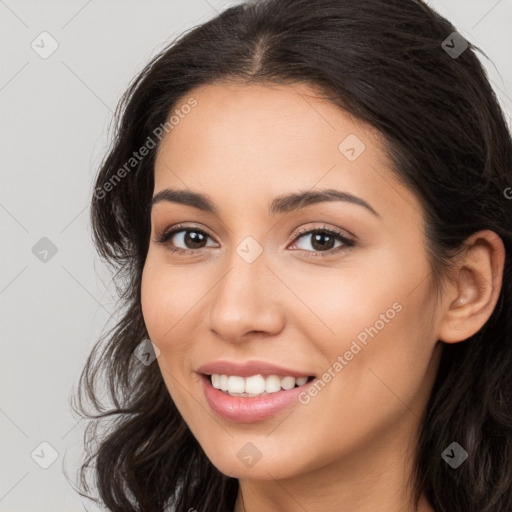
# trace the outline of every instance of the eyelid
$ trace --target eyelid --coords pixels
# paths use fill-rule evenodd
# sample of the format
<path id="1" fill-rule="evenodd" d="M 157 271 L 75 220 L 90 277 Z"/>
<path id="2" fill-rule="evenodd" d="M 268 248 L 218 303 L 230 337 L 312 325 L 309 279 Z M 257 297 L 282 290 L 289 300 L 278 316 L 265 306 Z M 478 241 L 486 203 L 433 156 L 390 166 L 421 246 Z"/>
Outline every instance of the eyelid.
<path id="1" fill-rule="evenodd" d="M 302 227 L 298 228 L 292 232 L 291 236 L 293 240 L 302 235 L 313 233 L 311 232 L 324 231 L 331 232 L 341 237 L 354 242 L 357 240 L 357 237 L 349 231 L 345 229 L 339 228 L 334 226 L 330 226 L 325 223 L 320 223 L 323 225 L 316 227 Z"/>

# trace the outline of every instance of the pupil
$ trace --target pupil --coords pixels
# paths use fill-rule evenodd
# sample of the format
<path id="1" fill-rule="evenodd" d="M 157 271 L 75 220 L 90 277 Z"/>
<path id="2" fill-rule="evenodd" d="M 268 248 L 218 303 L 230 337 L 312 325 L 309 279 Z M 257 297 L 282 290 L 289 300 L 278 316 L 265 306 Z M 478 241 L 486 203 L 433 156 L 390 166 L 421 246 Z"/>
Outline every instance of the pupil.
<path id="1" fill-rule="evenodd" d="M 317 233 L 313 235 L 313 240 L 312 244 L 315 249 L 318 249 L 333 248 L 329 246 L 331 246 L 334 238 L 327 234 L 323 233 Z M 320 241 L 323 239 L 327 239 L 327 243 L 323 242 Z"/>
<path id="2" fill-rule="evenodd" d="M 185 240 L 186 244 L 189 245 L 189 241 L 192 246 L 192 248 L 197 247 L 203 242 L 205 237 L 200 233 L 192 231 L 189 231 L 187 235 L 186 233 Z"/>

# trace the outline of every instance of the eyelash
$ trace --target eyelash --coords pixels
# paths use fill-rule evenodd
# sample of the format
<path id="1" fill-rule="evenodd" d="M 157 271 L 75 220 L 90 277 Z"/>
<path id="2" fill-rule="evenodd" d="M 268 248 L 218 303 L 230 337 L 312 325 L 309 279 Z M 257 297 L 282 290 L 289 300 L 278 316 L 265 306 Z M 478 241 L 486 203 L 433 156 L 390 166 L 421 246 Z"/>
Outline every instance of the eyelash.
<path id="1" fill-rule="evenodd" d="M 309 254 L 307 257 L 318 258 L 323 258 L 334 254 L 341 251 L 347 251 L 351 249 L 355 246 L 355 241 L 346 237 L 340 232 L 336 230 L 330 229 L 325 227 L 311 229 L 303 228 L 297 231 L 293 235 L 293 243 L 305 235 L 323 233 L 336 237 L 344 245 L 325 251 L 309 251 L 301 249 L 296 249 Z M 178 225 L 169 230 L 165 230 L 160 237 L 155 240 L 155 242 L 163 245 L 167 245 L 169 250 L 173 253 L 180 255 L 187 255 L 192 252 L 199 254 L 205 253 L 205 248 L 197 249 L 184 249 L 170 246 L 167 242 L 176 234 L 183 231 L 196 232 L 211 238 L 205 231 L 194 226 L 186 226 Z M 310 256 L 309 253 L 315 254 Z"/>

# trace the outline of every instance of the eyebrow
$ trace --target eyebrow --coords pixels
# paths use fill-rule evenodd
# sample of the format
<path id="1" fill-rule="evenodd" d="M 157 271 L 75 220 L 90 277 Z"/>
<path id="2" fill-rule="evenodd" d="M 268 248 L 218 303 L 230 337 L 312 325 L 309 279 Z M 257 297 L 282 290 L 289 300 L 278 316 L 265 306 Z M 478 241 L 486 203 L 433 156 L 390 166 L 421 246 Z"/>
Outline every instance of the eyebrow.
<path id="1" fill-rule="evenodd" d="M 325 189 L 314 191 L 306 190 L 278 196 L 273 200 L 269 208 L 269 214 L 274 215 L 291 212 L 317 203 L 326 202 L 340 201 L 358 205 L 364 207 L 375 216 L 381 218 L 380 214 L 364 200 L 350 193 L 331 189 Z M 202 211 L 218 215 L 218 211 L 214 203 L 207 195 L 187 190 L 178 190 L 166 188 L 158 192 L 151 200 L 150 207 L 162 201 L 172 202 L 193 207 Z"/>

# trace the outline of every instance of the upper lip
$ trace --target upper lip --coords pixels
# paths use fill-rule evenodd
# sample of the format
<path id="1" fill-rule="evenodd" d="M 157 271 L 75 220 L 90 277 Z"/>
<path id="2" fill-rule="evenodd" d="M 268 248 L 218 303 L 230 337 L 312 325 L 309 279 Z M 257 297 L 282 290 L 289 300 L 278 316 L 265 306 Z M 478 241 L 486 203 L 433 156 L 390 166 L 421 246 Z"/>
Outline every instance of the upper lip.
<path id="1" fill-rule="evenodd" d="M 292 376 L 296 378 L 305 377 L 309 377 L 313 375 L 312 373 L 305 373 L 291 369 L 275 365 L 274 364 L 261 361 L 250 361 L 243 363 L 238 363 L 226 361 L 216 361 L 202 365 L 198 368 L 196 372 L 208 375 L 214 374 L 239 376 L 246 377 L 259 374 L 264 375 L 276 375 L 281 377 Z"/>

